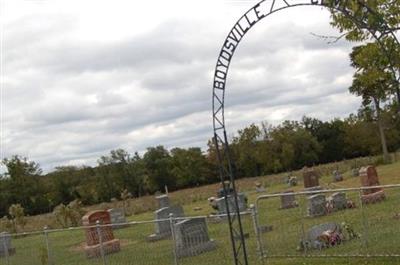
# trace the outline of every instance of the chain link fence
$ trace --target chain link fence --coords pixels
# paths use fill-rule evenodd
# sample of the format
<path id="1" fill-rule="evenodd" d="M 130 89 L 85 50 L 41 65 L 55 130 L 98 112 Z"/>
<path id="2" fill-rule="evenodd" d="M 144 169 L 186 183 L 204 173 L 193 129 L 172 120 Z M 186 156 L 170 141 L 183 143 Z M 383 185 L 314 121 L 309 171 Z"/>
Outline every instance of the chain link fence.
<path id="1" fill-rule="evenodd" d="M 270 258 L 341 257 L 390 257 L 400 261 L 400 185 L 376 186 L 378 187 L 279 193 L 259 196 L 249 211 L 242 213 L 243 227 L 245 235 L 249 264 L 264 264 Z M 187 265 L 191 264 L 202 265 L 224 265 L 233 264 L 231 242 L 228 223 L 225 215 L 186 217 L 173 218 L 172 214 L 169 218 L 149 221 L 104 225 L 97 223 L 97 225 L 55 230 L 47 229 L 32 233 L 10 234 L 4 233 L 0 234 L 0 265 L 138 265 Z M 373 198 L 364 195 L 371 189 L 383 190 L 383 194 Z"/>
<path id="2" fill-rule="evenodd" d="M 217 264 L 232 264 L 230 236 L 228 223 L 225 215 L 182 217 L 147 221 L 105 225 L 98 223 L 96 225 L 53 230 L 47 229 L 38 232 L 17 234 L 0 234 L 0 265 L 110 265 L 126 265 L 130 264 L 161 265 L 169 264 L 173 265 L 196 264 L 212 265 Z M 242 217 L 245 225 L 248 238 L 255 238 L 251 215 L 249 212 L 243 212 Z M 254 260 L 259 259 L 256 250 L 256 242 L 249 241 L 249 257 Z"/>
<path id="3" fill-rule="evenodd" d="M 392 257 L 400 260 L 400 185 L 387 185 L 365 188 L 358 188 L 310 191 L 304 192 L 287 192 L 258 196 L 256 203 L 256 229 L 259 254 L 265 258 L 290 257 Z"/>

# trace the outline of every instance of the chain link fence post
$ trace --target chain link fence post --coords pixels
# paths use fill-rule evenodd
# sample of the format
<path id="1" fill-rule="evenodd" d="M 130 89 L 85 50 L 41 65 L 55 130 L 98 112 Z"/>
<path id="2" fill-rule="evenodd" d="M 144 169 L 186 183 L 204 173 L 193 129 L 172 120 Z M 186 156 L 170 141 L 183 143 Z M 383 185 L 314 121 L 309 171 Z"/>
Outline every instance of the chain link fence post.
<path id="1" fill-rule="evenodd" d="M 304 198 L 300 196 L 298 203 L 299 212 L 300 216 L 301 228 L 301 240 L 299 243 L 300 245 L 303 249 L 303 257 L 306 257 L 307 255 L 308 247 L 305 243 L 306 237 L 306 231 L 304 219 L 307 213 L 305 212 L 303 207 L 305 204 L 306 196 L 308 195 L 305 195 Z"/>
<path id="2" fill-rule="evenodd" d="M 4 252 L 6 263 L 6 265 L 10 265 L 9 254 L 7 243 L 7 232 L 6 234 L 5 232 L 0 234 L 2 243 L 3 243 L 2 245 Z"/>
<path id="3" fill-rule="evenodd" d="M 50 245 L 49 239 L 48 228 L 46 225 L 44 228 L 44 233 L 46 246 L 47 254 L 47 261 L 48 265 L 52 265 L 54 264 L 52 259 Z"/>
<path id="4" fill-rule="evenodd" d="M 258 222 L 258 212 L 256 206 L 253 204 L 250 205 L 252 219 L 253 221 L 253 225 L 257 241 L 257 248 L 262 264 L 264 264 L 264 251 L 262 242 L 261 238 L 260 229 Z"/>
<path id="5" fill-rule="evenodd" d="M 100 222 L 98 219 L 96 222 L 96 229 L 99 241 L 100 249 L 100 254 L 102 259 L 103 265 L 107 265 L 103 244 L 103 240 L 101 230 Z"/>
<path id="6" fill-rule="evenodd" d="M 171 234 L 173 249 L 174 261 L 174 265 L 178 265 L 178 260 L 176 248 L 175 230 L 174 224 L 174 220 L 173 213 L 171 213 L 169 214 L 169 218 Z"/>
<path id="7" fill-rule="evenodd" d="M 360 206 L 361 214 L 363 229 L 362 237 L 361 238 L 363 246 L 363 249 L 368 250 L 368 229 L 367 218 L 365 214 L 363 202 L 362 197 L 363 189 L 360 188 L 359 193 L 359 202 Z"/>

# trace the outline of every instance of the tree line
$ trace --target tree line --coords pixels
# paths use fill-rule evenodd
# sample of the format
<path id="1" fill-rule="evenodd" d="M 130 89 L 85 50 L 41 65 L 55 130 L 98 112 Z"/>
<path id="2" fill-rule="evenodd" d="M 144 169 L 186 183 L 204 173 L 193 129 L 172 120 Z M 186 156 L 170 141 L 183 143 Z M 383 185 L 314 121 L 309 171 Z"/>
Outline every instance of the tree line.
<path id="1" fill-rule="evenodd" d="M 8 172 L 0 177 L 0 216 L 7 215 L 9 207 L 13 204 L 21 204 L 26 214 L 30 215 L 52 211 L 55 207 L 61 204 L 65 205 L 77 199 L 85 205 L 124 199 L 131 197 L 138 197 L 164 190 L 166 185 L 170 191 L 184 188 L 218 182 L 219 176 L 216 150 L 213 141 L 209 140 L 207 151 L 202 151 L 200 147 L 167 149 L 163 146 L 149 147 L 142 156 L 137 153 L 131 154 L 122 149 L 113 150 L 108 154 L 99 158 L 96 166 L 60 166 L 51 172 L 43 174 L 38 163 L 17 155 L 4 159 L 3 162 Z M 334 119 L 330 121 L 322 121 L 315 118 L 305 117 L 300 121 L 286 121 L 274 126 L 266 123 L 252 124 L 238 131 L 231 139 L 231 153 L 236 167 L 237 177 L 242 178 L 294 170 L 307 166 L 357 157 L 381 154 L 381 145 L 378 125 L 370 110 L 364 108 L 344 119 Z M 387 105 L 382 110 L 382 123 L 384 124 L 388 151 L 400 150 L 400 119 L 396 112 L 396 105 Z"/>

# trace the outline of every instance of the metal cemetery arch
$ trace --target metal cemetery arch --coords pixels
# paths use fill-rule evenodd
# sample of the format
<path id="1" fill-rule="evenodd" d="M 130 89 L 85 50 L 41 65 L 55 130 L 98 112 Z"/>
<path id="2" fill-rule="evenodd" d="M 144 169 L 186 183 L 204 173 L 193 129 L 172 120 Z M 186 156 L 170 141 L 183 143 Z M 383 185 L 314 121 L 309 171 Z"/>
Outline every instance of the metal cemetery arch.
<path id="1" fill-rule="evenodd" d="M 220 176 L 225 195 L 225 200 L 230 230 L 231 241 L 232 245 L 235 264 L 248 265 L 246 248 L 238 204 L 235 183 L 234 163 L 230 157 L 229 146 L 225 127 L 224 108 L 224 102 L 227 76 L 231 60 L 238 45 L 243 37 L 248 31 L 252 27 L 262 19 L 272 14 L 290 7 L 301 6 L 320 6 L 335 10 L 340 12 L 348 18 L 352 20 L 359 29 L 368 30 L 371 35 L 378 41 L 384 54 L 389 59 L 391 72 L 396 76 L 398 83 L 400 79 L 400 75 L 392 65 L 390 53 L 381 42 L 381 38 L 385 36 L 391 36 L 397 44 L 400 44 L 393 31 L 385 21 L 381 21 L 384 27 L 382 31 L 377 32 L 370 28 L 362 21 L 358 20 L 349 11 L 345 9 L 347 2 L 356 1 L 365 10 L 373 15 L 380 16 L 375 11 L 368 7 L 364 0 L 262 0 L 246 12 L 235 24 L 226 38 L 219 54 L 214 74 L 213 89 L 213 118 L 214 140 L 220 167 Z M 228 188 L 233 188 L 234 205 L 234 209 L 230 209 L 227 198 Z"/>

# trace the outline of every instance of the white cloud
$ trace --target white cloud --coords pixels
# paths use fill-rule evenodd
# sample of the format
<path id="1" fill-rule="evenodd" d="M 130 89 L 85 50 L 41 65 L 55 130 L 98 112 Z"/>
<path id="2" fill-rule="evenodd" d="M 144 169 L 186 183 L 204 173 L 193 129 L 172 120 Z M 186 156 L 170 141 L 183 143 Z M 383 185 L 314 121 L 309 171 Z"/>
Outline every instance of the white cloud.
<path id="1" fill-rule="evenodd" d="M 2 136 L 2 158 L 18 153 L 38 162 L 47 170 L 62 164 L 94 164 L 99 156 L 117 148 L 124 148 L 130 152 L 143 151 L 146 147 L 162 144 L 170 148 L 177 146 L 205 146 L 212 134 L 211 105 L 211 82 L 216 58 L 223 41 L 231 26 L 255 1 L 137 1 L 124 1 L 8 0 L 3 3 L 3 62 Z M 276 123 L 286 119 L 299 119 L 303 115 L 311 115 L 323 119 L 345 116 L 357 109 L 360 101 L 347 92 L 352 74 L 347 55 L 352 46 L 342 41 L 330 46 L 309 33 L 338 34 L 329 27 L 329 13 L 313 7 L 290 9 L 267 18 L 251 30 L 240 45 L 232 62 L 227 89 L 227 126 L 230 133 L 250 123 L 264 121 Z"/>

